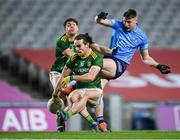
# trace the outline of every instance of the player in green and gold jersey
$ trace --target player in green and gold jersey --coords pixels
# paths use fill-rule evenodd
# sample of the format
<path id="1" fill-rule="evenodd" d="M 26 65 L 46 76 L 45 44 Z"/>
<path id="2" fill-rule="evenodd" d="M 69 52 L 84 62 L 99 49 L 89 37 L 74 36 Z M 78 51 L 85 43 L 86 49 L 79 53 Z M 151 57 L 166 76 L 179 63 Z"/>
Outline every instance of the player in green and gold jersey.
<path id="1" fill-rule="evenodd" d="M 60 119 L 61 117 L 61 121 L 65 121 L 69 119 L 72 115 L 86 111 L 86 106 L 87 102 L 89 102 L 95 106 L 99 104 L 102 96 L 101 81 L 101 77 L 99 73 L 103 66 L 103 59 L 101 55 L 95 51 L 93 51 L 90 47 L 90 43 L 91 45 L 92 41 L 91 37 L 87 34 L 80 34 L 75 37 L 75 46 L 77 53 L 67 61 L 66 65 L 63 70 L 61 78 L 57 85 L 56 92 L 57 92 L 62 89 L 62 87 L 66 86 L 70 81 L 75 80 L 77 81 L 77 86 L 75 90 L 71 92 L 68 98 L 72 103 L 68 111 L 64 112 L 63 110 L 59 114 Z M 97 131 L 98 129 L 97 123 L 91 119 L 90 123 L 92 128 Z M 74 75 L 70 75 L 70 74 L 73 70 Z"/>
<path id="2" fill-rule="evenodd" d="M 67 18 L 69 19 L 65 20 L 64 25 L 65 34 L 58 39 L 56 45 L 56 57 L 55 61 L 52 66 L 51 68 L 50 75 L 50 80 L 52 84 L 54 89 L 55 89 L 58 78 L 59 78 L 62 71 L 69 57 L 71 57 L 74 53 L 75 49 L 74 48 L 74 39 L 75 37 L 78 33 L 78 24 L 77 20 L 72 18 Z"/>

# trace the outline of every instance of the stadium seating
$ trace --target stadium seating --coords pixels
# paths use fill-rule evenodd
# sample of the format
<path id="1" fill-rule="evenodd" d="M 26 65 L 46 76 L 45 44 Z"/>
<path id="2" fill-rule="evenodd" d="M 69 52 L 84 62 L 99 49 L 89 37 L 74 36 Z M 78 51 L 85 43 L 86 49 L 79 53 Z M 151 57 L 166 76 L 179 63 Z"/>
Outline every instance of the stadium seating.
<path id="1" fill-rule="evenodd" d="M 180 6 L 180 0 L 153 0 L 155 1 L 147 0 L 128 0 L 124 1 L 120 0 L 114 0 L 110 1 L 104 0 L 96 1 L 96 2 L 88 0 L 83 1 L 79 0 L 65 0 L 67 1 L 59 0 L 42 0 L 0 0 L 0 15 L 1 19 L 0 23 L 0 43 L 1 49 L 14 48 L 47 48 L 54 47 L 57 37 L 64 32 L 63 29 L 63 22 L 66 18 L 70 17 L 74 17 L 79 21 L 80 27 L 80 32 L 88 32 L 94 37 L 95 41 L 105 45 L 108 45 L 110 37 L 111 31 L 100 26 L 94 23 L 94 16 L 98 13 L 103 10 L 109 12 L 109 18 L 121 18 L 123 12 L 128 8 L 136 8 L 139 14 L 140 25 L 146 32 L 150 38 L 150 44 L 152 48 L 178 48 L 180 44 L 178 39 L 178 35 L 180 32 L 179 26 L 180 22 L 180 15 L 178 11 L 178 7 Z"/>

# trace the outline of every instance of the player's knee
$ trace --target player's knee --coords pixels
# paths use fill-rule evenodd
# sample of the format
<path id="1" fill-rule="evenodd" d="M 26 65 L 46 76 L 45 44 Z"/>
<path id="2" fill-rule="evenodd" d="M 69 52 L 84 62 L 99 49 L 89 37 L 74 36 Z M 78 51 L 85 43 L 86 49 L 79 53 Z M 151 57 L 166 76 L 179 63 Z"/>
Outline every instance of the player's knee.
<path id="1" fill-rule="evenodd" d="M 91 96 L 87 93 L 83 95 L 84 100 L 85 99 L 89 99 L 90 97 Z"/>
<path id="2" fill-rule="evenodd" d="M 74 94 L 71 98 L 71 100 L 73 103 L 78 102 L 80 101 L 81 97 L 79 94 Z"/>

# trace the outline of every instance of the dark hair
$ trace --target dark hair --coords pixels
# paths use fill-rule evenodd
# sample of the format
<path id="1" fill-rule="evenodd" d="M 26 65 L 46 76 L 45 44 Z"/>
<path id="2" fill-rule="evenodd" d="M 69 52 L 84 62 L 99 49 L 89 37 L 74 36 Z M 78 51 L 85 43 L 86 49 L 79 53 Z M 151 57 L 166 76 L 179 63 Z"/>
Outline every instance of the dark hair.
<path id="1" fill-rule="evenodd" d="M 127 18 L 125 19 L 129 19 L 133 18 L 137 16 L 137 14 L 136 10 L 132 9 L 128 9 L 125 13 L 124 11 L 123 17 Z"/>
<path id="2" fill-rule="evenodd" d="M 64 28 L 66 26 L 67 22 L 71 22 L 72 21 L 73 22 L 77 24 L 75 25 L 78 25 L 78 21 L 76 19 L 72 18 L 69 18 L 65 20 L 64 23 Z"/>
<path id="3" fill-rule="evenodd" d="M 79 40 L 83 39 L 84 43 L 89 43 L 90 44 L 94 43 L 91 36 L 90 37 L 88 33 L 84 33 L 86 34 L 80 34 L 75 37 L 75 40 Z"/>

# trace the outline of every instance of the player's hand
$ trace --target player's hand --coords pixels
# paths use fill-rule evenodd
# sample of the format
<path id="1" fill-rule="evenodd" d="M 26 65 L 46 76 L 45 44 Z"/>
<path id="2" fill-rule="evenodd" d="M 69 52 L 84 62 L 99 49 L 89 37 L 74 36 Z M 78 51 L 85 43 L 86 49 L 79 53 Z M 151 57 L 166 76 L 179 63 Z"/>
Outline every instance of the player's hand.
<path id="1" fill-rule="evenodd" d="M 159 64 L 155 67 L 163 74 L 167 74 L 172 72 L 171 71 L 170 69 L 172 69 L 168 66 L 163 64 Z"/>
<path id="2" fill-rule="evenodd" d="M 63 87 L 68 84 L 71 80 L 72 79 L 71 76 L 68 76 L 64 78 L 63 79 L 61 83 L 62 87 Z"/>
<path id="3" fill-rule="evenodd" d="M 60 101 L 60 99 L 57 95 L 53 95 L 52 97 L 52 101 L 54 101 L 57 105 Z"/>
<path id="4" fill-rule="evenodd" d="M 106 19 L 108 14 L 109 13 L 107 13 L 103 11 L 96 16 L 100 19 Z"/>
<path id="5" fill-rule="evenodd" d="M 113 48 L 110 50 L 112 50 L 112 54 L 116 54 L 118 50 L 118 47 Z"/>

